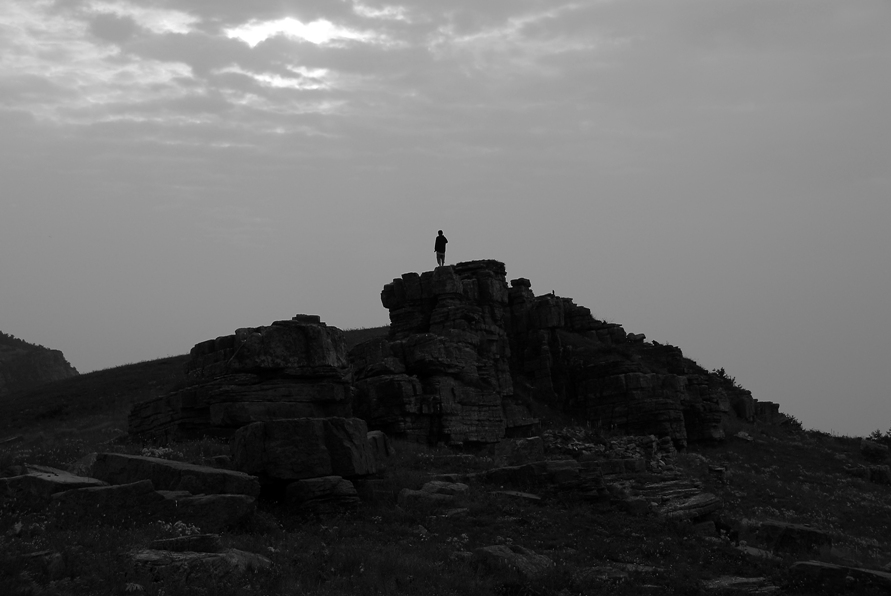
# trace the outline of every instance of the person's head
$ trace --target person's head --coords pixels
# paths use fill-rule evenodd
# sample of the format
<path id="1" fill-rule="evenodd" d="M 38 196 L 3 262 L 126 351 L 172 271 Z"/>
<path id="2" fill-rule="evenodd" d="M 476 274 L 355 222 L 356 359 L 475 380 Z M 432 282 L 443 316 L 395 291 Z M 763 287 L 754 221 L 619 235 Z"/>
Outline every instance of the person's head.
<path id="1" fill-rule="evenodd" d="M 438 233 L 438 235 L 442 236 L 443 235 L 443 231 L 441 230 L 439 230 Z"/>

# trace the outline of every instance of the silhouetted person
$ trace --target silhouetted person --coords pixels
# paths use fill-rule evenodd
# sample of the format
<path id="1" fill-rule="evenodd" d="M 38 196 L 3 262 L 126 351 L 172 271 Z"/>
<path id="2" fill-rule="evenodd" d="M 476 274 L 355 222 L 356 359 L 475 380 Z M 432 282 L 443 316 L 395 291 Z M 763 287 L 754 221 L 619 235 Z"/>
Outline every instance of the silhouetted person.
<path id="1" fill-rule="evenodd" d="M 443 234 L 442 230 L 439 230 L 435 242 L 435 250 L 437 261 L 438 266 L 443 266 L 445 262 L 445 258 L 446 244 L 449 242 Z"/>

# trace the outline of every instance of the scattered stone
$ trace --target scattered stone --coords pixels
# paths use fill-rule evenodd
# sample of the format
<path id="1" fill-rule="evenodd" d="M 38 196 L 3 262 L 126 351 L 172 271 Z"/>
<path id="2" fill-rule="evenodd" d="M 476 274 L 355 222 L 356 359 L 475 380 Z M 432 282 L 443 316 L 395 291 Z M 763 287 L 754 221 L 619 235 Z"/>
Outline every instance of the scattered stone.
<path id="1" fill-rule="evenodd" d="M 747 442 L 754 442 L 754 439 L 747 433 L 743 431 L 739 431 L 735 436 L 737 438 L 743 440 Z"/>
<path id="2" fill-rule="evenodd" d="M 539 576 L 555 566 L 554 562 L 549 558 L 517 545 L 494 545 L 475 549 L 472 554 L 471 563 L 484 568 L 493 568 L 514 570 L 528 580 Z"/>

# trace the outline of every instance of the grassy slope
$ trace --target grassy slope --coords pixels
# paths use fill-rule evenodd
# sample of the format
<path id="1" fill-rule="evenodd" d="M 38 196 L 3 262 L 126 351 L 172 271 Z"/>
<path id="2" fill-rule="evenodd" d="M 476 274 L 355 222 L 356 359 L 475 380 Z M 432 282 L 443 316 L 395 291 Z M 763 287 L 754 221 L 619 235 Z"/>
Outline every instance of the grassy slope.
<path id="1" fill-rule="evenodd" d="M 187 356 L 176 356 L 92 372 L 68 379 L 45 384 L 27 391 L 14 393 L 0 399 L 0 432 L 4 436 L 26 432 L 39 425 L 71 421 L 95 415 L 113 416 L 125 420 L 131 404 L 137 401 L 166 393 L 175 385 L 185 380 L 183 369 Z"/>
<path id="2" fill-rule="evenodd" d="M 573 594 L 698 594 L 704 581 L 725 575 L 762 578 L 791 589 L 788 567 L 794 558 L 777 562 L 748 558 L 726 541 L 714 543 L 688 526 L 651 517 L 635 517 L 591 506 L 572 493 L 541 491 L 543 505 L 491 493 L 499 488 L 476 481 L 458 505 L 467 508 L 467 514 L 445 518 L 433 511 L 405 510 L 387 505 L 364 506 L 356 513 L 324 518 L 306 518 L 274 504 L 263 504 L 262 523 L 224 535 L 225 545 L 267 555 L 277 564 L 275 571 L 211 591 L 221 594 L 531 594 L 554 596 Z M 769 519 L 811 524 L 833 534 L 837 555 L 864 566 L 881 567 L 891 558 L 891 487 L 872 484 L 845 474 L 845 466 L 868 463 L 860 456 L 858 439 L 740 424 L 755 440 L 731 439 L 717 446 L 693 446 L 678 458 L 678 466 L 724 500 L 723 519 Z M 121 554 L 146 545 L 152 538 L 174 536 L 178 531 L 158 524 L 134 529 L 93 527 L 66 531 L 52 529 L 43 511 L 22 512 L 0 506 L 0 537 L 22 524 L 19 536 L 0 539 L 0 594 L 31 585 L 31 593 L 75 593 L 122 594 L 127 588 L 153 595 L 198 593 L 171 580 L 155 581 L 131 573 Z M 100 371 L 46 387 L 28 400 L 0 404 L 3 420 L 31 421 L 30 434 L 19 442 L 0 446 L 0 469 L 24 463 L 64 466 L 96 448 L 137 451 L 139 446 L 102 444 L 122 431 L 95 422 L 124 420 L 131 401 L 181 382 L 182 356 Z M 418 488 L 431 473 L 482 470 L 500 463 L 488 457 L 452 458 L 448 451 L 401 443 L 389 473 L 399 486 Z M 508 572 L 477 572 L 460 553 L 496 543 L 520 545 L 551 557 L 558 565 L 538 581 L 522 582 Z M 192 461 L 227 451 L 227 445 L 205 441 L 173 445 L 168 457 Z M 23 564 L 22 554 L 45 550 L 62 553 L 62 572 L 50 586 L 47 571 L 38 565 Z M 624 579 L 606 579 L 583 571 L 606 566 L 628 570 Z M 708 464 L 727 467 L 731 481 L 724 485 L 708 473 Z"/>

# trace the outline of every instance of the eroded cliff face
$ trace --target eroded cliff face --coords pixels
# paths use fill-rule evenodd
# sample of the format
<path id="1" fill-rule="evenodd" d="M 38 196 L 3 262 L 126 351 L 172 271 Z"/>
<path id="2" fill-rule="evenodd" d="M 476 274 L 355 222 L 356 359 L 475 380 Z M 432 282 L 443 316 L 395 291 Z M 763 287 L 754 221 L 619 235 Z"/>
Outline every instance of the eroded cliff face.
<path id="1" fill-rule="evenodd" d="M 750 393 L 699 367 L 676 347 L 645 342 L 643 336 L 628 334 L 620 325 L 594 319 L 588 309 L 575 304 L 571 299 L 552 295 L 534 296 L 529 280 L 521 278 L 506 282 L 504 264 L 496 261 L 472 261 L 421 273 L 408 273 L 386 285 L 381 294 L 382 303 L 390 312 L 390 337 L 361 344 L 350 352 L 355 387 L 354 411 L 374 428 L 420 440 L 450 442 L 492 442 L 528 431 L 536 424 L 527 405 L 533 398 L 606 429 L 632 434 L 668 436 L 680 447 L 689 441 L 721 439 L 730 414 L 750 419 L 756 410 Z"/>
<path id="2" fill-rule="evenodd" d="M 0 345 L 0 396 L 7 395 L 14 392 L 28 390 L 45 383 L 66 379 L 78 375 L 77 370 L 68 363 L 62 352 L 19 342 L 20 345 Z"/>

